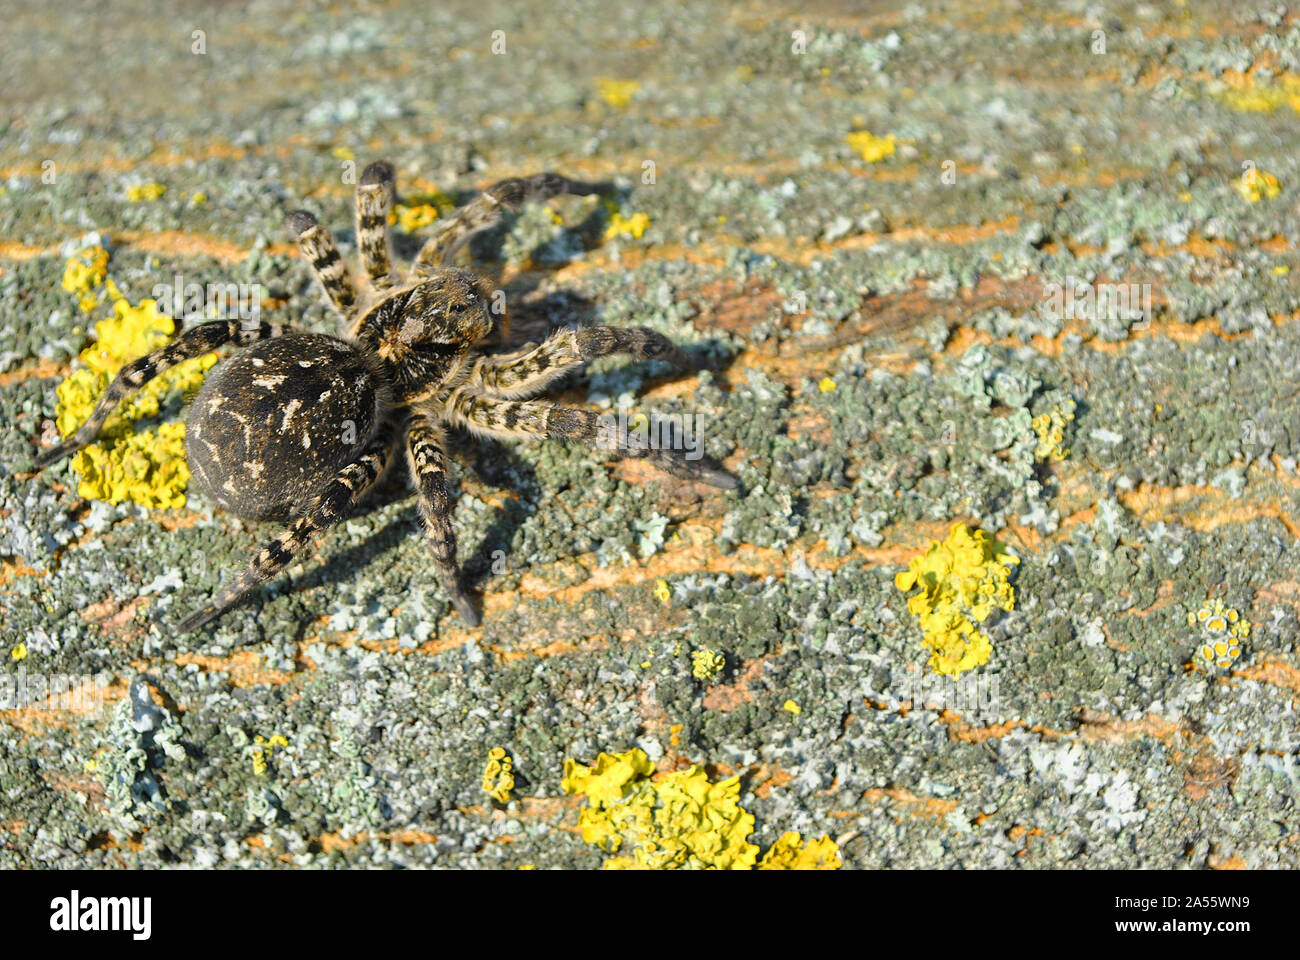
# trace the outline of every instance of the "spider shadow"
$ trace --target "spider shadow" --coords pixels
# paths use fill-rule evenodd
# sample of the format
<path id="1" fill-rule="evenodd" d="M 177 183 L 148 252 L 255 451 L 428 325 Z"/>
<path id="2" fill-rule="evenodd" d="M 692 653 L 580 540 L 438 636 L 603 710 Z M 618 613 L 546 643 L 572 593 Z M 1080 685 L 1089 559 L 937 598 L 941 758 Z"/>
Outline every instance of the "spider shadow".
<path id="1" fill-rule="evenodd" d="M 537 244 L 528 254 L 529 260 L 540 268 L 554 270 L 572 262 L 574 252 L 587 252 L 600 247 L 607 216 L 598 204 L 578 222 L 565 225 L 559 236 Z M 479 265 L 487 263 L 502 265 L 505 241 L 525 208 L 515 209 L 500 209 L 500 220 L 471 232 L 462 242 L 462 251 L 468 248 L 470 258 L 477 271 Z M 398 260 L 410 264 L 439 225 L 435 222 L 434 229 L 413 233 L 390 232 L 393 253 Z M 457 191 L 454 201 L 459 211 L 482 191 L 467 189 Z M 607 196 L 625 197 L 627 191 L 612 186 L 603 193 Z M 355 246 L 355 229 L 339 234 Z"/>
<path id="2" fill-rule="evenodd" d="M 478 541 L 473 554 L 460 565 L 465 588 L 475 590 L 492 571 L 499 554 L 507 556 L 516 532 L 536 510 L 537 479 L 532 465 L 505 445 L 488 438 L 474 437 L 462 431 L 449 430 L 449 452 L 464 471 L 466 464 L 479 482 L 493 489 L 513 489 L 529 494 L 519 499 L 507 499 Z M 358 543 L 331 553 L 323 563 L 295 582 L 290 592 L 297 593 L 313 587 L 343 583 L 394 549 L 427 549 L 405 459 L 401 457 L 376 489 L 366 496 L 341 522 L 371 514 L 394 503 L 409 501 L 412 506 Z M 297 640 L 303 640 L 310 623 L 299 626 Z M 434 575 L 431 582 L 437 590 L 443 589 Z M 453 491 L 453 500 L 463 495 L 463 490 Z"/>

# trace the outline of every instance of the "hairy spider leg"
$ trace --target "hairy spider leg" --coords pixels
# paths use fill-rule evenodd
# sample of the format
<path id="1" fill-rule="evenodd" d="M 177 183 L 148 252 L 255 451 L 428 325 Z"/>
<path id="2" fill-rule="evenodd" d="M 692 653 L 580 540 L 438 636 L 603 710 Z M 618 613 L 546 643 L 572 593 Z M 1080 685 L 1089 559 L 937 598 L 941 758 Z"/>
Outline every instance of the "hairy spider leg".
<path id="1" fill-rule="evenodd" d="M 277 575 L 299 554 L 314 534 L 331 526 L 343 518 L 345 511 L 369 491 L 383 474 L 395 450 L 396 428 L 390 420 L 380 423 L 375 436 L 358 457 L 331 479 L 290 528 L 266 544 L 241 573 L 212 599 L 185 617 L 176 628 L 182 633 L 190 632 L 229 609 L 253 588 Z"/>
<path id="2" fill-rule="evenodd" d="M 613 188 L 612 183 L 574 181 L 552 171 L 523 178 L 510 178 L 489 186 L 475 198 L 443 221 L 437 233 L 428 239 L 412 264 L 411 277 L 416 277 L 439 265 L 448 263 L 458 250 L 476 234 L 491 228 L 501 221 L 504 211 L 517 209 L 530 199 L 545 199 L 559 194 L 588 195 L 610 192 Z"/>
<path id="3" fill-rule="evenodd" d="M 446 468 L 444 427 L 433 419 L 418 413 L 413 415 L 408 426 L 406 453 L 411 476 L 417 488 L 420 518 L 429 539 L 430 548 L 443 585 L 454 607 L 469 626 L 479 626 L 480 619 L 464 589 L 456 560 L 456 536 L 451 520 L 452 504 Z"/>
<path id="4" fill-rule="evenodd" d="M 35 462 L 38 471 L 93 443 L 119 402 L 154 378 L 186 360 L 208 353 L 228 343 L 234 343 L 241 346 L 280 336 L 286 331 L 281 325 L 255 320 L 224 320 L 203 323 L 180 332 L 165 346 L 122 367 L 85 423 L 61 443 L 41 454 Z"/>
<path id="5" fill-rule="evenodd" d="M 363 172 L 357 186 L 355 198 L 355 216 L 356 238 L 361 264 L 374 290 L 386 290 L 394 285 L 388 213 L 394 196 L 395 180 L 393 167 L 384 160 L 370 164 Z"/>

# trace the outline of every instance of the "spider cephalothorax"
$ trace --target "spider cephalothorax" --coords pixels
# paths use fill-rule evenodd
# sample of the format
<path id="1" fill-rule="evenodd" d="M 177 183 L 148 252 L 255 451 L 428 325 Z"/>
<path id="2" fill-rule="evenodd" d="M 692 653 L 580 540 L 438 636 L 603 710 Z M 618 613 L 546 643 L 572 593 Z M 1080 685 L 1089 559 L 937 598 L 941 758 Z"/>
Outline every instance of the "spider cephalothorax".
<path id="1" fill-rule="evenodd" d="M 84 425 L 37 460 L 38 470 L 94 442 L 113 409 L 127 394 L 176 364 L 232 343 L 244 349 L 215 367 L 194 402 L 187 424 L 186 447 L 194 488 L 223 508 L 244 518 L 289 520 L 289 528 L 266 544 L 232 582 L 178 625 L 185 632 L 221 614 L 251 589 L 283 570 L 316 533 L 335 523 L 373 487 L 401 450 L 419 495 L 420 513 L 444 587 L 460 615 L 471 624 L 479 623 L 456 566 L 445 450 L 445 426 L 458 426 L 485 435 L 582 441 L 619 456 L 644 457 L 672 474 L 725 488 L 737 487 L 735 476 L 676 450 L 646 446 L 603 426 L 593 411 L 529 399 L 590 359 L 619 352 L 643 359 L 675 357 L 672 342 L 650 329 L 599 327 L 560 330 L 542 343 L 499 354 L 480 353 L 481 341 L 505 327 L 505 315 L 483 277 L 447 264 L 472 235 L 499 222 L 502 209 L 516 207 L 530 197 L 601 192 L 607 185 L 580 183 L 551 173 L 496 183 L 449 217 L 425 244 L 404 280 L 394 274 L 386 217 L 395 191 L 392 167 L 382 162 L 369 165 L 358 182 L 355 235 L 369 289 L 357 291 L 331 234 L 304 210 L 289 215 L 287 227 L 346 326 L 344 336 L 298 333 L 261 321 L 210 321 L 182 331 L 166 347 L 124 366 Z"/>

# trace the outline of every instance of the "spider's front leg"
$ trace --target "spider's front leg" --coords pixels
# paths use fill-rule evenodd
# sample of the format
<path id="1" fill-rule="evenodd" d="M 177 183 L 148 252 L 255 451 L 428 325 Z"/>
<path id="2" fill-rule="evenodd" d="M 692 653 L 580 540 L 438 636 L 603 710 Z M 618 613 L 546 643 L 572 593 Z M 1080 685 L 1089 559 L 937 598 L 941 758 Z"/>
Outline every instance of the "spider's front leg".
<path id="1" fill-rule="evenodd" d="M 311 267 L 314 274 L 325 292 L 330 303 L 346 322 L 351 322 L 358 305 L 357 291 L 331 233 L 321 225 L 310 212 L 299 210 L 290 214 L 285 222 L 287 232 Z"/>
<path id="2" fill-rule="evenodd" d="M 230 320 L 203 323 L 183 331 L 165 346 L 124 366 L 118 373 L 86 422 L 65 440 L 37 457 L 36 466 L 37 472 L 93 443 L 118 403 L 128 395 L 154 378 L 186 360 L 206 354 L 228 343 L 234 343 L 241 346 L 282 335 L 284 331 L 280 325 L 250 320 Z"/>
<path id="3" fill-rule="evenodd" d="M 184 618 L 176 628 L 181 633 L 190 632 L 225 612 L 250 590 L 281 572 L 304 547 L 314 534 L 333 525 L 374 486 L 385 470 L 395 449 L 395 428 L 387 421 L 383 421 L 373 438 L 358 458 L 340 471 L 313 500 L 293 526 L 263 547 L 243 572 L 211 600 Z"/>
<path id="4" fill-rule="evenodd" d="M 451 521 L 452 506 L 446 470 L 446 459 L 443 447 L 444 431 L 437 422 L 421 414 L 413 414 L 408 427 L 406 450 L 411 476 L 417 488 L 421 521 L 429 538 L 430 546 L 441 580 L 450 600 L 463 620 L 470 626 L 479 626 L 480 618 L 464 589 L 456 562 L 456 536 Z"/>
<path id="5" fill-rule="evenodd" d="M 462 387 L 440 396 L 450 420 L 475 432 L 497 437 L 545 438 L 581 442 L 621 457 L 644 459 L 674 476 L 724 489 L 737 489 L 740 481 L 732 473 L 701 458 L 691 460 L 687 451 L 673 447 L 660 447 L 631 440 L 626 429 L 628 424 L 610 415 L 601 416 L 589 410 L 541 401 L 507 400 L 485 396 Z"/>
<path id="6" fill-rule="evenodd" d="M 511 354 L 476 357 L 466 378 L 466 384 L 491 396 L 514 399 L 536 395 L 566 374 L 597 358 L 616 353 L 626 353 L 639 360 L 661 359 L 678 366 L 684 365 L 684 359 L 674 344 L 660 333 L 643 327 L 590 327 L 576 330 L 571 329 L 558 331 L 541 344 Z"/>
<path id="7" fill-rule="evenodd" d="M 516 209 L 529 199 L 544 199 L 560 194 L 587 195 L 609 192 L 614 188 L 612 183 L 574 181 L 551 171 L 526 178 L 511 178 L 489 186 L 477 197 L 453 213 L 443 224 L 439 231 L 426 242 L 411 267 L 411 280 L 426 274 L 434 267 L 448 263 L 458 250 L 476 234 L 491 228 L 501 221 L 503 211 Z"/>
<path id="8" fill-rule="evenodd" d="M 374 290 L 385 290 L 393 285 L 390 235 L 388 213 L 394 195 L 395 179 L 392 165 L 385 161 L 379 161 L 369 165 L 363 172 L 358 182 L 355 198 L 355 220 L 357 245 L 362 265 Z"/>

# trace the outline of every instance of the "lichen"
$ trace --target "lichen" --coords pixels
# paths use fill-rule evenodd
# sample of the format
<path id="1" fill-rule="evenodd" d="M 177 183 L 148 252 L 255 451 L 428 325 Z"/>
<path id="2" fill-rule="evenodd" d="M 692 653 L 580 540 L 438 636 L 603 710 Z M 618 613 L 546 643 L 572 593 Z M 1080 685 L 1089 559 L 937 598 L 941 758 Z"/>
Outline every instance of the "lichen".
<path id="1" fill-rule="evenodd" d="M 186 759 L 181 725 L 167 709 L 154 704 L 148 687 L 139 677 L 129 684 L 128 694 L 114 709 L 94 756 L 87 761 L 86 769 L 95 775 L 103 787 L 108 808 L 118 824 L 132 832 L 140 830 L 145 819 L 153 819 L 171 809 L 171 804 L 154 773 L 169 760 L 179 763 Z"/>
<path id="2" fill-rule="evenodd" d="M 1063 405 L 1056 407 L 1032 419 L 1032 426 L 1037 437 L 1037 443 L 1034 453 L 1036 458 L 1043 461 L 1060 462 L 1069 457 L 1070 451 L 1064 446 L 1066 430 L 1070 421 L 1074 420 L 1075 403 L 1068 399 Z"/>
<path id="3" fill-rule="evenodd" d="M 725 667 L 726 661 L 725 655 L 715 650 L 707 648 L 701 648 L 692 652 L 692 675 L 697 679 L 706 681 L 716 677 L 721 670 Z"/>
<path id="4" fill-rule="evenodd" d="M 782 835 L 769 849 L 759 863 L 757 869 L 764 870 L 837 870 L 843 865 L 837 844 L 824 834 L 819 838 L 811 840 L 802 846 L 800 832 L 790 831 Z"/>
<path id="5" fill-rule="evenodd" d="M 289 741 L 284 735 L 276 734 L 267 739 L 260 734 L 255 736 L 253 743 L 249 746 L 249 750 L 252 762 L 252 771 L 255 776 L 263 776 L 267 775 L 269 762 L 273 757 L 274 749 L 288 747 Z"/>
<path id="6" fill-rule="evenodd" d="M 1292 74 L 1282 74 L 1270 83 L 1256 83 L 1253 77 L 1245 77 L 1241 86 L 1228 89 L 1219 95 L 1219 99 L 1232 109 L 1247 112 L 1271 113 L 1284 106 L 1288 106 L 1300 113 L 1300 77 Z"/>
<path id="7" fill-rule="evenodd" d="M 836 846 L 825 836 L 798 850 L 798 834 L 785 834 L 759 863 L 759 847 L 747 840 L 754 827 L 754 817 L 739 805 L 739 777 L 734 776 L 713 784 L 698 765 L 651 780 L 654 768 L 644 751 L 635 748 L 622 754 L 601 753 L 591 767 L 566 759 L 563 786 L 565 793 L 585 795 L 588 802 L 580 814 L 579 824 L 585 841 L 617 855 L 604 863 L 605 869 L 772 869 L 834 869 L 840 865 Z"/>
<path id="8" fill-rule="evenodd" d="M 436 189 L 407 195 L 402 202 L 397 203 L 389 216 L 390 224 L 398 225 L 403 232 L 410 233 L 430 224 L 439 217 L 455 209 L 455 201 L 442 191 Z"/>
<path id="9" fill-rule="evenodd" d="M 1205 668 L 1229 668 L 1240 656 L 1243 643 L 1249 638 L 1252 628 L 1251 622 L 1242 617 L 1236 609 L 1227 607 L 1221 599 L 1205 600 L 1199 609 L 1189 612 L 1187 616 L 1188 625 L 1199 629 L 1201 641 L 1196 653 L 1195 662 Z"/>
<path id="10" fill-rule="evenodd" d="M 637 212 L 629 216 L 625 215 L 620 208 L 615 207 L 609 210 L 609 217 L 604 233 L 605 239 L 626 238 L 639 239 L 651 223 L 649 216 L 643 212 Z"/>
<path id="11" fill-rule="evenodd" d="M 481 782 L 482 789 L 496 801 L 503 804 L 508 802 L 515 783 L 513 772 L 513 760 L 504 748 L 498 747 L 490 749 Z"/>
<path id="12" fill-rule="evenodd" d="M 173 391 L 194 392 L 201 385 L 205 371 L 218 361 L 215 353 L 185 361 L 157 377 L 130 396 L 106 422 L 98 442 L 81 450 L 72 460 L 71 467 L 80 477 L 78 495 L 117 504 L 128 499 L 149 507 L 184 507 L 189 472 L 184 455 L 184 423 L 168 423 L 155 430 L 135 430 L 134 423 L 158 416 L 163 402 Z M 93 309 L 99 304 L 99 285 L 113 306 L 111 315 L 95 324 L 95 340 L 79 354 L 80 365 L 57 388 L 56 425 L 62 437 L 69 436 L 86 421 L 122 366 L 164 345 L 175 330 L 175 320 L 158 312 L 155 300 L 148 298 L 133 306 L 111 280 L 105 280 L 107 256 L 100 247 L 73 256 L 65 269 L 63 288 L 77 295 L 82 309 Z"/>
<path id="13" fill-rule="evenodd" d="M 160 198 L 166 194 L 167 186 L 156 182 L 151 182 L 129 186 L 127 190 L 127 197 L 130 202 L 135 203 L 152 201 Z"/>
<path id="14" fill-rule="evenodd" d="M 603 77 L 597 79 L 597 92 L 600 99 L 610 106 L 621 109 L 629 105 L 633 96 L 641 88 L 638 80 L 620 80 L 613 78 Z"/>
<path id="15" fill-rule="evenodd" d="M 66 263 L 62 280 L 62 290 L 77 295 L 79 308 L 84 312 L 89 312 L 97 306 L 101 299 L 100 287 L 104 284 L 109 256 L 106 250 L 100 246 L 93 246 L 82 250 L 71 257 Z"/>
<path id="16" fill-rule="evenodd" d="M 931 647 L 930 668 L 939 674 L 955 675 L 986 663 L 992 651 L 990 640 L 976 625 L 985 621 L 995 609 L 1010 611 L 1014 606 L 1014 589 L 1009 582 L 1010 568 L 1021 562 L 981 529 L 969 530 L 964 523 L 956 523 L 946 541 L 932 541 L 923 555 L 912 560 L 907 571 L 895 575 L 895 586 L 904 592 L 920 586 L 921 591 L 908 599 L 908 610 L 920 619 L 926 644 Z"/>
<path id="17" fill-rule="evenodd" d="M 1281 193 L 1281 186 L 1276 176 L 1264 170 L 1252 168 L 1248 170 L 1239 178 L 1233 181 L 1233 187 L 1245 200 L 1251 203 L 1257 203 L 1262 199 L 1274 199 Z"/>
<path id="18" fill-rule="evenodd" d="M 892 134 L 881 137 L 875 135 L 866 130 L 858 130 L 846 135 L 845 140 L 851 148 L 857 152 L 866 163 L 874 164 L 894 154 L 896 146 L 896 138 Z"/>
<path id="19" fill-rule="evenodd" d="M 634 518 L 632 527 L 636 532 L 636 544 L 638 552 L 642 559 L 647 559 L 663 548 L 665 541 L 665 533 L 669 520 L 665 517 L 655 513 L 646 519 Z"/>

